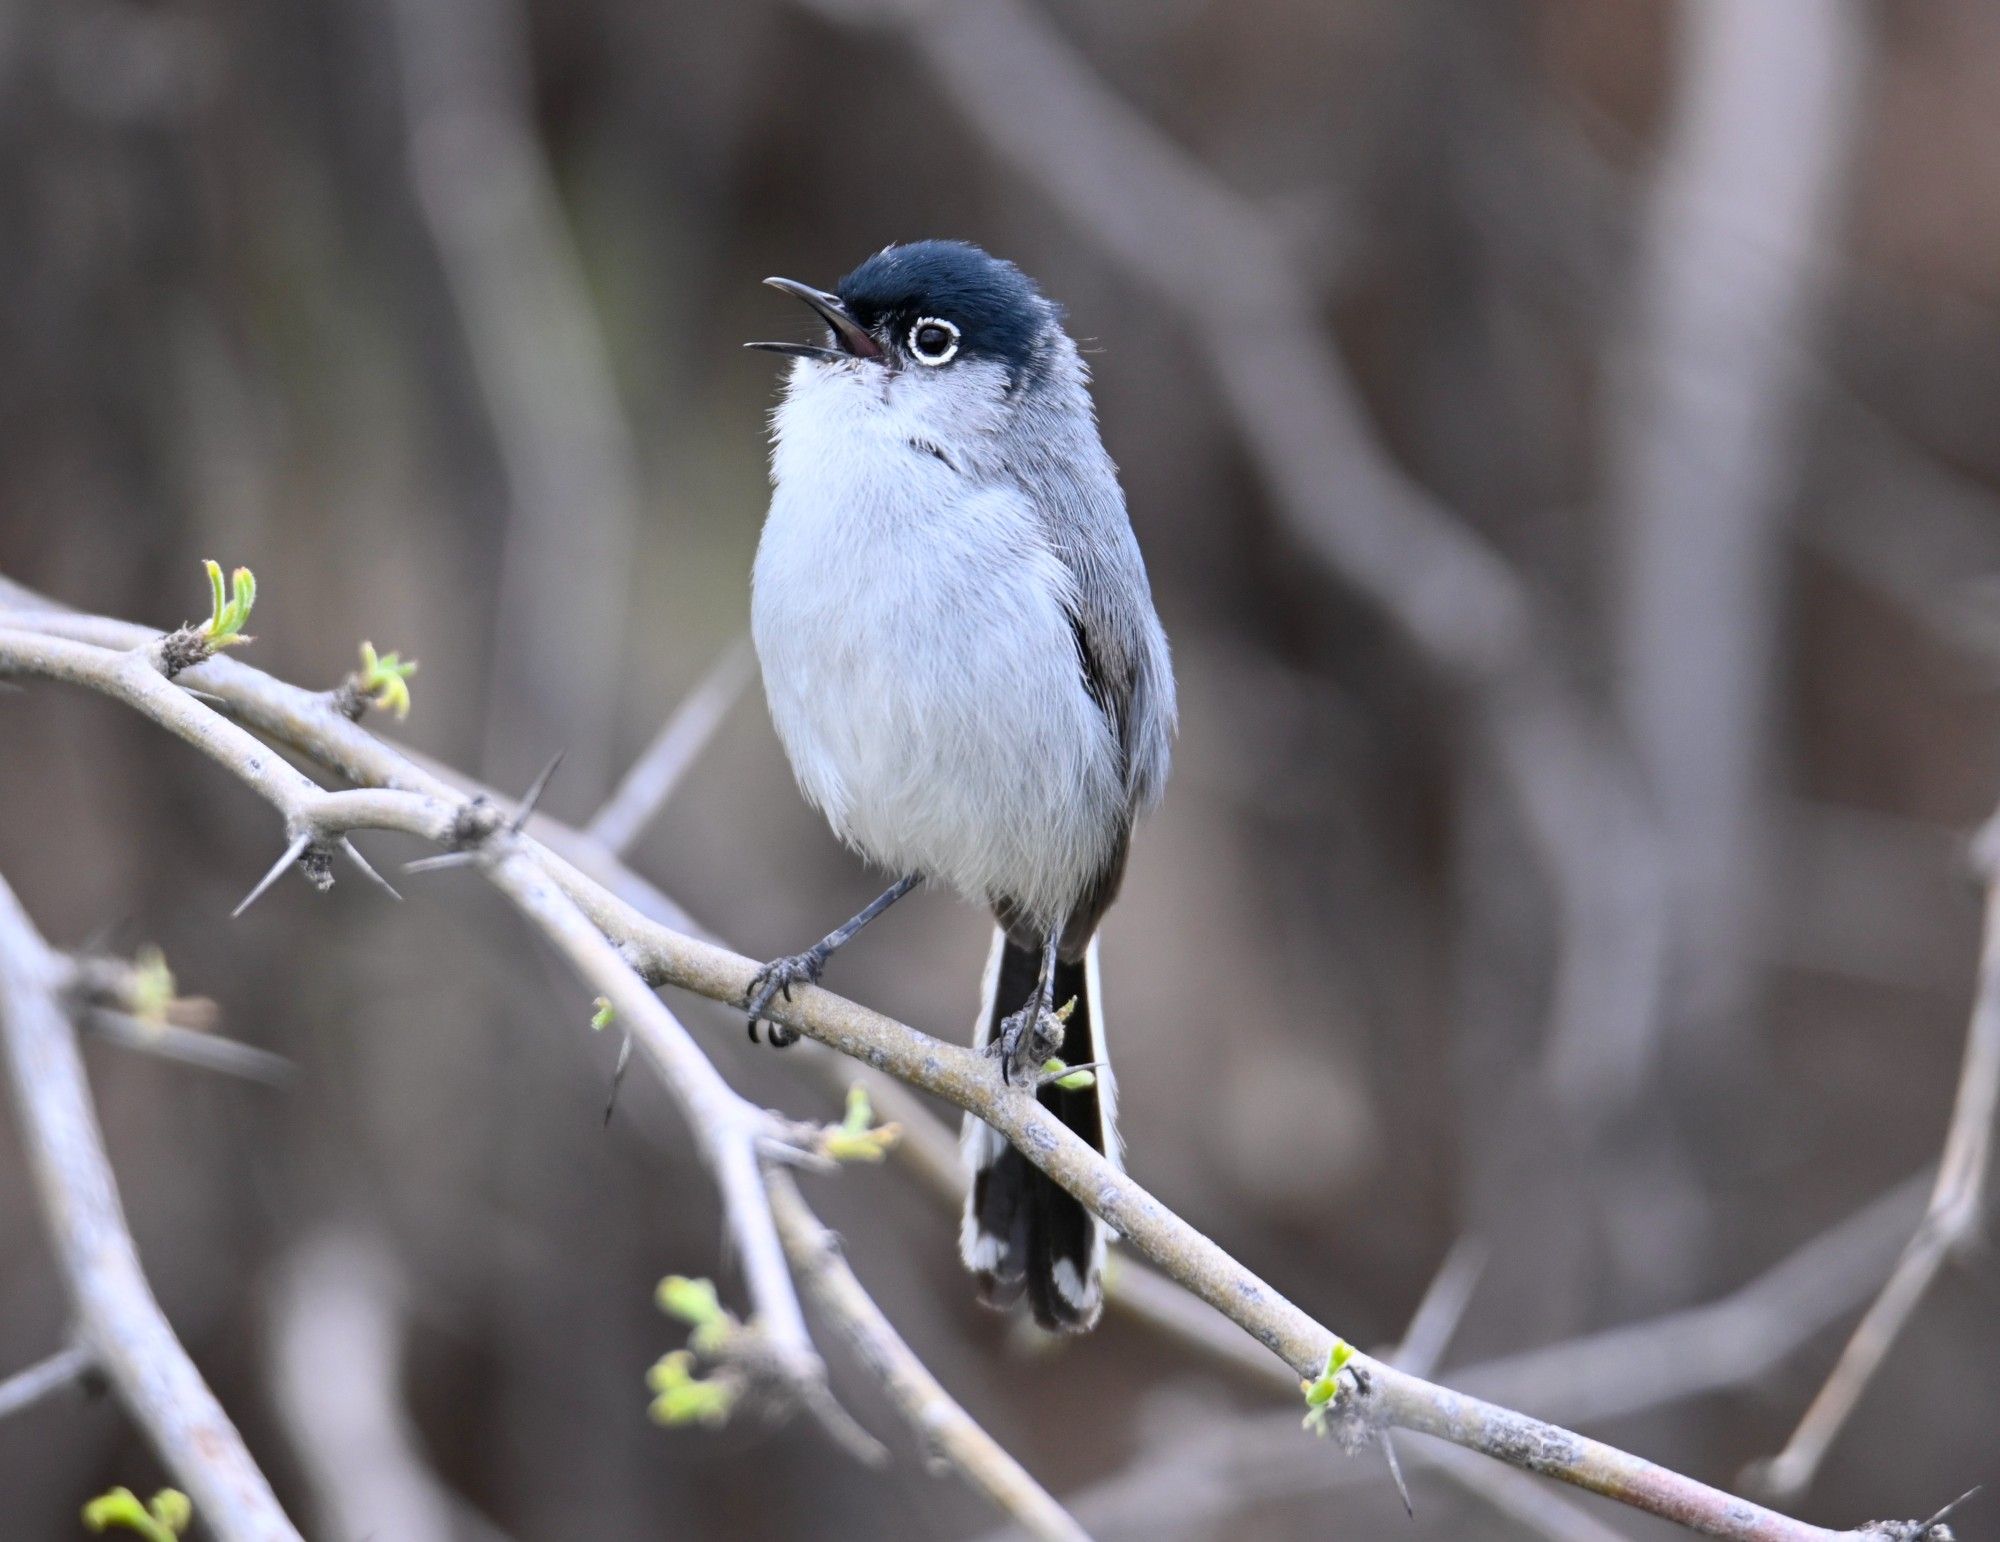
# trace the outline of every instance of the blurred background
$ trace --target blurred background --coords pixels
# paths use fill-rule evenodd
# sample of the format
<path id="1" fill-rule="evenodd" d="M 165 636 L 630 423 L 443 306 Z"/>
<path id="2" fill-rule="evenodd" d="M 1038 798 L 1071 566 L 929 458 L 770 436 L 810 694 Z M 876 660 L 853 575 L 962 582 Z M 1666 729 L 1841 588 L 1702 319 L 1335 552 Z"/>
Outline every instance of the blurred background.
<path id="1" fill-rule="evenodd" d="M 84 0 L 0 7 L 0 571 L 70 605 L 169 627 L 202 610 L 201 557 L 256 569 L 255 664 L 304 685 L 334 685 L 364 638 L 422 660 L 406 742 L 510 789 L 567 746 L 544 809 L 579 822 L 745 628 L 775 369 L 742 340 L 807 334 L 766 273 L 827 285 L 884 242 L 956 235 L 1015 259 L 1070 308 L 1177 656 L 1184 730 L 1166 806 L 1144 829 L 1104 946 L 1131 1167 L 1157 1194 L 1348 1338 L 1392 1344 L 1455 1243 L 1476 1238 L 1487 1259 L 1440 1373 L 1730 1296 L 1936 1160 L 1964 1046 L 1981 905 L 1966 840 L 1995 805 L 2000 467 L 2000 10 L 1982 0 L 968 0 L 302 0 L 280 7 Z M 417 1450 L 458 1499 L 457 1537 L 971 1537 L 996 1524 L 980 1500 L 926 1468 L 881 1396 L 832 1344 L 837 1386 L 899 1459 L 864 1471 L 808 1424 L 670 1433 L 647 1422 L 644 1369 L 683 1335 L 650 1304 L 658 1276 L 711 1274 L 736 1293 L 712 1191 L 665 1095 L 642 1070 L 601 1123 L 616 1043 L 583 1032 L 589 993 L 470 875 L 417 880 L 398 907 L 364 884 L 283 882 L 238 923 L 225 918 L 279 849 L 270 813 L 214 767 L 112 704 L 40 686 L 0 700 L 0 867 L 58 946 L 158 944 L 228 1033 L 300 1064 L 285 1093 L 95 1046 L 91 1069 L 134 1228 L 168 1313 L 311 1536 L 345 1536 L 323 1472 L 338 1373 L 386 1333 Z M 948 1210 L 895 1163 L 810 1185 L 865 1284 L 970 1411 L 1104 1536 L 1544 1535 L 1429 1470 L 1406 1522 L 1381 1463 L 1286 1433 L 1296 1403 L 1114 1314 L 1088 1339 L 1051 1346 L 973 1305 Z M 1516 1384 L 1521 1401 L 1726 1486 L 1783 1443 L 1918 1214 L 1906 1204 L 1839 1266 L 1815 1253 L 1708 1340 L 1724 1372 L 1672 1395 L 1685 1348 L 1575 1388 Z M 632 859 L 743 952 L 800 948 L 878 888 L 797 797 L 753 684 Z M 1926 1513 L 1999 1469 L 2000 1273 L 1987 1255 L 1945 1271 L 1797 1508 L 1826 1523 Z M 0 1425 L 9 1536 L 62 1538 L 89 1493 L 162 1475 L 113 1402 L 73 1395 Z M 934 893 L 910 900 L 834 966 L 827 984 L 933 1032 L 968 1031 L 986 919 Z M 0 1373 L 58 1344 L 66 1311 L 9 1122 L 0 1168 Z M 749 1047 L 733 1013 L 678 1002 L 737 1086 L 802 1118 L 838 1111 L 810 1056 Z M 1611 1536 L 1669 1533 L 1598 1507 Z"/>

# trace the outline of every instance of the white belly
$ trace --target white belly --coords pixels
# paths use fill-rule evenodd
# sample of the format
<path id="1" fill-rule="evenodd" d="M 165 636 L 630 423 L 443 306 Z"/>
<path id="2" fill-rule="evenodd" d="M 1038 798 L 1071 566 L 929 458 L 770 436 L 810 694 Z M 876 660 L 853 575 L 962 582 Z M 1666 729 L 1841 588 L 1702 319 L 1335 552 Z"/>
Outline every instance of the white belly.
<path id="1" fill-rule="evenodd" d="M 783 463 L 755 565 L 753 633 L 773 720 L 803 790 L 843 838 L 884 869 L 946 881 L 980 903 L 1007 898 L 1046 926 L 1059 923 L 1109 857 L 1124 816 L 1124 792 L 1112 730 L 1084 688 L 1066 601 L 1073 579 L 1042 537 L 1036 513 L 1010 491 L 973 488 L 929 455 L 879 442 L 809 459 L 788 476 Z"/>

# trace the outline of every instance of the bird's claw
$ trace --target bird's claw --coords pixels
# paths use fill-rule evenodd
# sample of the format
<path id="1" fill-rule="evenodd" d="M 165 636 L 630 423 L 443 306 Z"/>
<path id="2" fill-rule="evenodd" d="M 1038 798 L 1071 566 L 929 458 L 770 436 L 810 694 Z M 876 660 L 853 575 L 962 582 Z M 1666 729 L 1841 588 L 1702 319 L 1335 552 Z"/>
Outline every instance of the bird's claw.
<path id="1" fill-rule="evenodd" d="M 753 976 L 746 998 L 747 1026 L 751 1042 L 758 1042 L 758 1021 L 763 1020 L 772 1000 L 781 994 L 788 1002 L 795 984 L 817 984 L 825 967 L 826 955 L 816 948 L 800 954 L 781 957 L 766 964 Z M 775 1022 L 767 1022 L 768 1040 L 773 1047 L 784 1048 L 796 1042 L 800 1036 L 796 1030 Z"/>
<path id="2" fill-rule="evenodd" d="M 1010 1084 L 1019 1081 L 1033 1085 L 1043 1064 L 1061 1049 L 1065 1036 L 1062 1021 L 1037 999 L 1002 1020 L 999 1033 L 987 1051 L 998 1058 L 1003 1082 Z"/>

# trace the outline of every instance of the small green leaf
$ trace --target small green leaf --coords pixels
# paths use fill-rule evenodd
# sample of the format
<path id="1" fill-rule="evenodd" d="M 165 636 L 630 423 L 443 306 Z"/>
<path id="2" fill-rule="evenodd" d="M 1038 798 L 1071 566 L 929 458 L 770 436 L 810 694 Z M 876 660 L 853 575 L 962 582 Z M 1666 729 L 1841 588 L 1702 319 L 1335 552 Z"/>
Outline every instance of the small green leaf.
<path id="1" fill-rule="evenodd" d="M 1044 1079 L 1053 1079 L 1055 1085 L 1067 1091 L 1080 1091 L 1095 1085 L 1096 1079 L 1094 1072 L 1086 1067 L 1069 1072 L 1065 1061 L 1058 1057 L 1051 1057 L 1043 1063 L 1042 1072 Z"/>
<path id="2" fill-rule="evenodd" d="M 1300 1382 L 1308 1411 L 1303 1420 L 1303 1427 L 1319 1435 L 1327 1434 L 1327 1416 L 1342 1392 L 1340 1377 L 1355 1354 L 1354 1347 L 1337 1337 L 1329 1348 L 1325 1369 L 1317 1379 Z"/>
<path id="3" fill-rule="evenodd" d="M 656 1290 L 656 1304 L 665 1312 L 697 1328 L 711 1324 L 726 1316 L 713 1283 L 705 1278 L 693 1279 L 673 1274 L 663 1279 Z"/>
<path id="4" fill-rule="evenodd" d="M 875 1126 L 873 1108 L 863 1084 L 855 1083 L 849 1087 L 843 1119 L 840 1124 L 824 1129 L 820 1144 L 823 1154 L 836 1161 L 880 1162 L 900 1139 L 900 1126 L 894 1123 Z"/>
<path id="5" fill-rule="evenodd" d="M 177 992 L 176 981 L 161 949 L 149 944 L 139 949 L 134 958 L 130 979 L 128 1007 L 132 1016 L 154 1026 L 164 1024 Z"/>
<path id="6" fill-rule="evenodd" d="M 688 1350 L 676 1350 L 661 1358 L 648 1372 L 647 1383 L 654 1396 L 648 1412 L 655 1421 L 670 1427 L 696 1423 L 716 1427 L 727 1421 L 739 1390 L 735 1379 L 720 1375 L 704 1379 L 694 1375 L 694 1355 Z"/>
<path id="7" fill-rule="evenodd" d="M 168 1487 L 155 1494 L 149 1506 L 155 1518 L 175 1536 L 181 1535 L 193 1521 L 193 1502 L 182 1492 Z"/>
<path id="8" fill-rule="evenodd" d="M 600 995 L 594 999 L 594 1012 L 589 1024 L 593 1030 L 601 1031 L 609 1026 L 614 1020 L 614 1008 L 608 997 Z"/>
<path id="9" fill-rule="evenodd" d="M 408 717 L 412 703 L 408 680 L 420 667 L 415 659 L 403 661 L 397 652 L 378 654 L 372 642 L 364 640 L 360 645 L 361 668 L 354 677 L 354 688 L 378 708 L 390 711 L 400 720 Z"/>
<path id="10" fill-rule="evenodd" d="M 211 559 L 204 559 L 204 566 L 210 582 L 212 602 L 210 619 L 198 634 L 211 650 L 219 650 L 252 641 L 243 631 L 255 602 L 256 584 L 253 572 L 245 566 L 234 569 L 226 586 L 220 565 Z"/>
<path id="11" fill-rule="evenodd" d="M 116 1527 L 136 1532 L 148 1542 L 176 1542 L 192 1521 L 192 1504 L 184 1494 L 172 1489 L 164 1489 L 155 1495 L 149 1506 L 143 1505 L 130 1489 L 121 1486 L 88 1502 L 82 1510 L 82 1520 L 91 1531 L 101 1533 Z"/>

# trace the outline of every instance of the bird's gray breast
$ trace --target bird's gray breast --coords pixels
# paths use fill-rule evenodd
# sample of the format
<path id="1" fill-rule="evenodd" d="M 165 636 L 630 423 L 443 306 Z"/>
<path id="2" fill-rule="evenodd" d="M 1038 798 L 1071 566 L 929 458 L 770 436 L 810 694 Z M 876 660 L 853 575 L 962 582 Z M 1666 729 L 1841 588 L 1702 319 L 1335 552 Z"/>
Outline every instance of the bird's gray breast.
<path id="1" fill-rule="evenodd" d="M 775 493 L 755 564 L 753 632 L 774 723 L 802 788 L 842 837 L 886 869 L 940 879 L 983 903 L 1003 899 L 1049 924 L 1063 917 L 1101 869 L 1122 833 L 1125 801 L 1119 749 L 1105 715 L 1084 688 L 1074 639 L 1075 578 L 1047 539 L 1045 522 L 1026 494 L 1004 483 L 975 483 L 918 444 L 869 444 L 844 435 L 807 454 L 787 444 L 776 459 Z"/>

